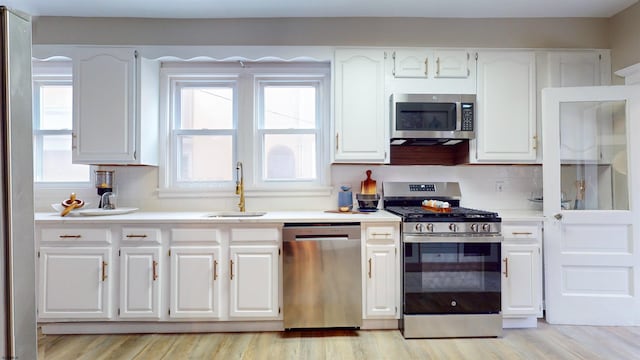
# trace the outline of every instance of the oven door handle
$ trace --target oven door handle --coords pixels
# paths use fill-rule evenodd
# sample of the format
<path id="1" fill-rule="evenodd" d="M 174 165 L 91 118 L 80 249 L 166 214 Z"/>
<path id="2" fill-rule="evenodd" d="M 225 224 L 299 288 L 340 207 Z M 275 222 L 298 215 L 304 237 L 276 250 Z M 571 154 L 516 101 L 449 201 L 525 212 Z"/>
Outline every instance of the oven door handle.
<path id="1" fill-rule="evenodd" d="M 403 234 L 403 243 L 501 243 L 503 240 L 503 236 L 499 235 L 483 235 L 451 236 L 417 235 Z"/>

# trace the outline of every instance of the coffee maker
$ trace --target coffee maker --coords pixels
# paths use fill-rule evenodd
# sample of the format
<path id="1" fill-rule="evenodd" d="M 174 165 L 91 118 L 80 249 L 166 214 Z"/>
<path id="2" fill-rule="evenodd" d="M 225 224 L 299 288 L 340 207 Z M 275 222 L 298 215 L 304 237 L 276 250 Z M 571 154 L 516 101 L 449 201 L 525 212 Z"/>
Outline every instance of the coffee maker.
<path id="1" fill-rule="evenodd" d="M 113 207 L 111 203 L 107 199 L 105 202 L 104 198 L 108 199 L 109 195 L 113 194 L 113 188 L 114 170 L 95 170 L 95 185 L 97 189 L 97 193 L 100 197 L 99 204 L 98 208 L 108 209 L 112 209 Z"/>

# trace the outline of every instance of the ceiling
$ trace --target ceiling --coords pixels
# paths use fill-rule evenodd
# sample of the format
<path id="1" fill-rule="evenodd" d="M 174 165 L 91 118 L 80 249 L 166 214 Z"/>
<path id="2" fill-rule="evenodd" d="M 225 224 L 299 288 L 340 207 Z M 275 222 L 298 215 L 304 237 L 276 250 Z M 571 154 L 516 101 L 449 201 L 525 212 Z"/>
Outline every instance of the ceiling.
<path id="1" fill-rule="evenodd" d="M 163 18 L 258 18 L 281 17 L 443 17 L 447 18 L 558 17 L 610 17 L 639 1 L 637 0 L 449 0 L 153 0 L 100 0 L 96 1 L 80 0 L 4 0 L 6 6 L 23 11 L 34 16 L 120 17 Z"/>

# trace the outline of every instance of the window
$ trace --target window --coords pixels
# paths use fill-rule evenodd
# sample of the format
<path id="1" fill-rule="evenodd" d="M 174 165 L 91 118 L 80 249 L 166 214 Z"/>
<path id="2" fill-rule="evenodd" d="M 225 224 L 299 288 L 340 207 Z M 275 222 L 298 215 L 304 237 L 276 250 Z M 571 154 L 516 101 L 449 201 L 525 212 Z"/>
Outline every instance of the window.
<path id="1" fill-rule="evenodd" d="M 33 80 L 33 122 L 34 144 L 34 180 L 38 183 L 58 184 L 69 183 L 90 183 L 90 166 L 84 165 L 72 164 L 72 102 L 73 96 L 70 64 L 42 64 L 34 63 Z"/>
<path id="2" fill-rule="evenodd" d="M 162 70 L 162 92 L 167 98 L 161 101 L 167 106 L 165 125 L 166 133 L 164 169 L 161 173 L 161 186 L 165 189 L 228 189 L 236 182 L 236 162 L 243 162 L 245 186 L 253 189 L 286 191 L 324 186 L 326 179 L 328 138 L 324 135 L 328 126 L 329 64 L 273 63 L 265 64 L 253 63 L 249 65 L 233 63 L 200 64 L 164 63 Z"/>

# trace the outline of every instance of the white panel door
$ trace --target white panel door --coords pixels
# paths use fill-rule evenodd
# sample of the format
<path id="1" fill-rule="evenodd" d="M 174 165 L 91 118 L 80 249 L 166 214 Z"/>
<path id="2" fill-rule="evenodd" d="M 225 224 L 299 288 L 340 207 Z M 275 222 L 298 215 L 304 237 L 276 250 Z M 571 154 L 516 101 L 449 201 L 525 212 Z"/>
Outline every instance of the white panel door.
<path id="1" fill-rule="evenodd" d="M 41 247 L 39 262 L 39 319 L 105 320 L 111 318 L 111 304 L 110 300 L 111 282 L 111 249 L 107 247 Z"/>
<path id="2" fill-rule="evenodd" d="M 502 312 L 503 316 L 516 315 L 525 315 L 527 316 L 536 315 L 541 312 L 540 293 L 541 295 L 540 282 L 540 277 L 542 273 L 540 266 L 540 246 L 537 244 L 523 244 L 503 243 L 502 248 L 503 265 L 502 274 Z"/>
<path id="3" fill-rule="evenodd" d="M 385 317 L 395 317 L 397 310 L 396 298 L 397 272 L 399 265 L 396 261 L 396 248 L 394 243 L 389 245 L 367 245 L 366 250 L 367 257 L 366 282 L 366 318 Z"/>
<path id="4" fill-rule="evenodd" d="M 135 50 L 126 48 L 82 48 L 74 58 L 73 83 L 73 137 L 73 162 L 89 164 L 131 162 L 135 157 L 134 131 L 135 101 Z"/>
<path id="5" fill-rule="evenodd" d="M 278 289 L 279 249 L 276 245 L 267 246 L 235 245 L 230 247 L 230 306 L 229 313 L 230 317 L 255 318 L 277 318 L 279 314 L 279 293 Z"/>
<path id="6" fill-rule="evenodd" d="M 202 319 L 218 318 L 220 314 L 220 284 L 221 280 L 219 276 L 220 246 L 175 246 L 170 249 L 171 278 L 170 283 L 170 318 L 177 318 Z"/>
<path id="7" fill-rule="evenodd" d="M 449 50 L 439 49 L 434 51 L 435 65 L 434 77 L 439 78 L 467 78 L 470 74 L 469 64 L 470 56 L 469 52 L 465 50 Z"/>
<path id="8" fill-rule="evenodd" d="M 160 246 L 154 247 L 124 247 L 120 249 L 120 318 L 141 318 L 160 319 L 160 303 L 161 285 L 162 279 L 160 275 Z"/>
<path id="9" fill-rule="evenodd" d="M 631 145 L 630 139 L 637 139 L 640 134 L 640 87 L 624 86 L 551 88 L 542 90 L 544 164 L 543 169 L 545 229 L 544 239 L 546 312 L 548 322 L 557 324 L 612 325 L 640 325 L 640 223 L 640 192 L 636 190 L 640 176 L 640 148 Z M 614 133 L 599 133 L 598 142 L 609 151 L 618 154 L 621 161 L 610 164 L 595 164 L 589 161 L 563 163 L 560 155 L 563 107 L 587 103 L 604 115 L 595 121 L 614 121 Z M 566 210 L 560 205 L 563 192 L 573 202 Z M 579 126 L 571 131 L 581 132 Z"/>
<path id="10" fill-rule="evenodd" d="M 478 113 L 477 117 L 476 148 L 475 161 L 484 162 L 531 162 L 536 160 L 536 92 L 535 57 L 532 51 L 486 51 L 478 53 L 477 105 Z"/>

